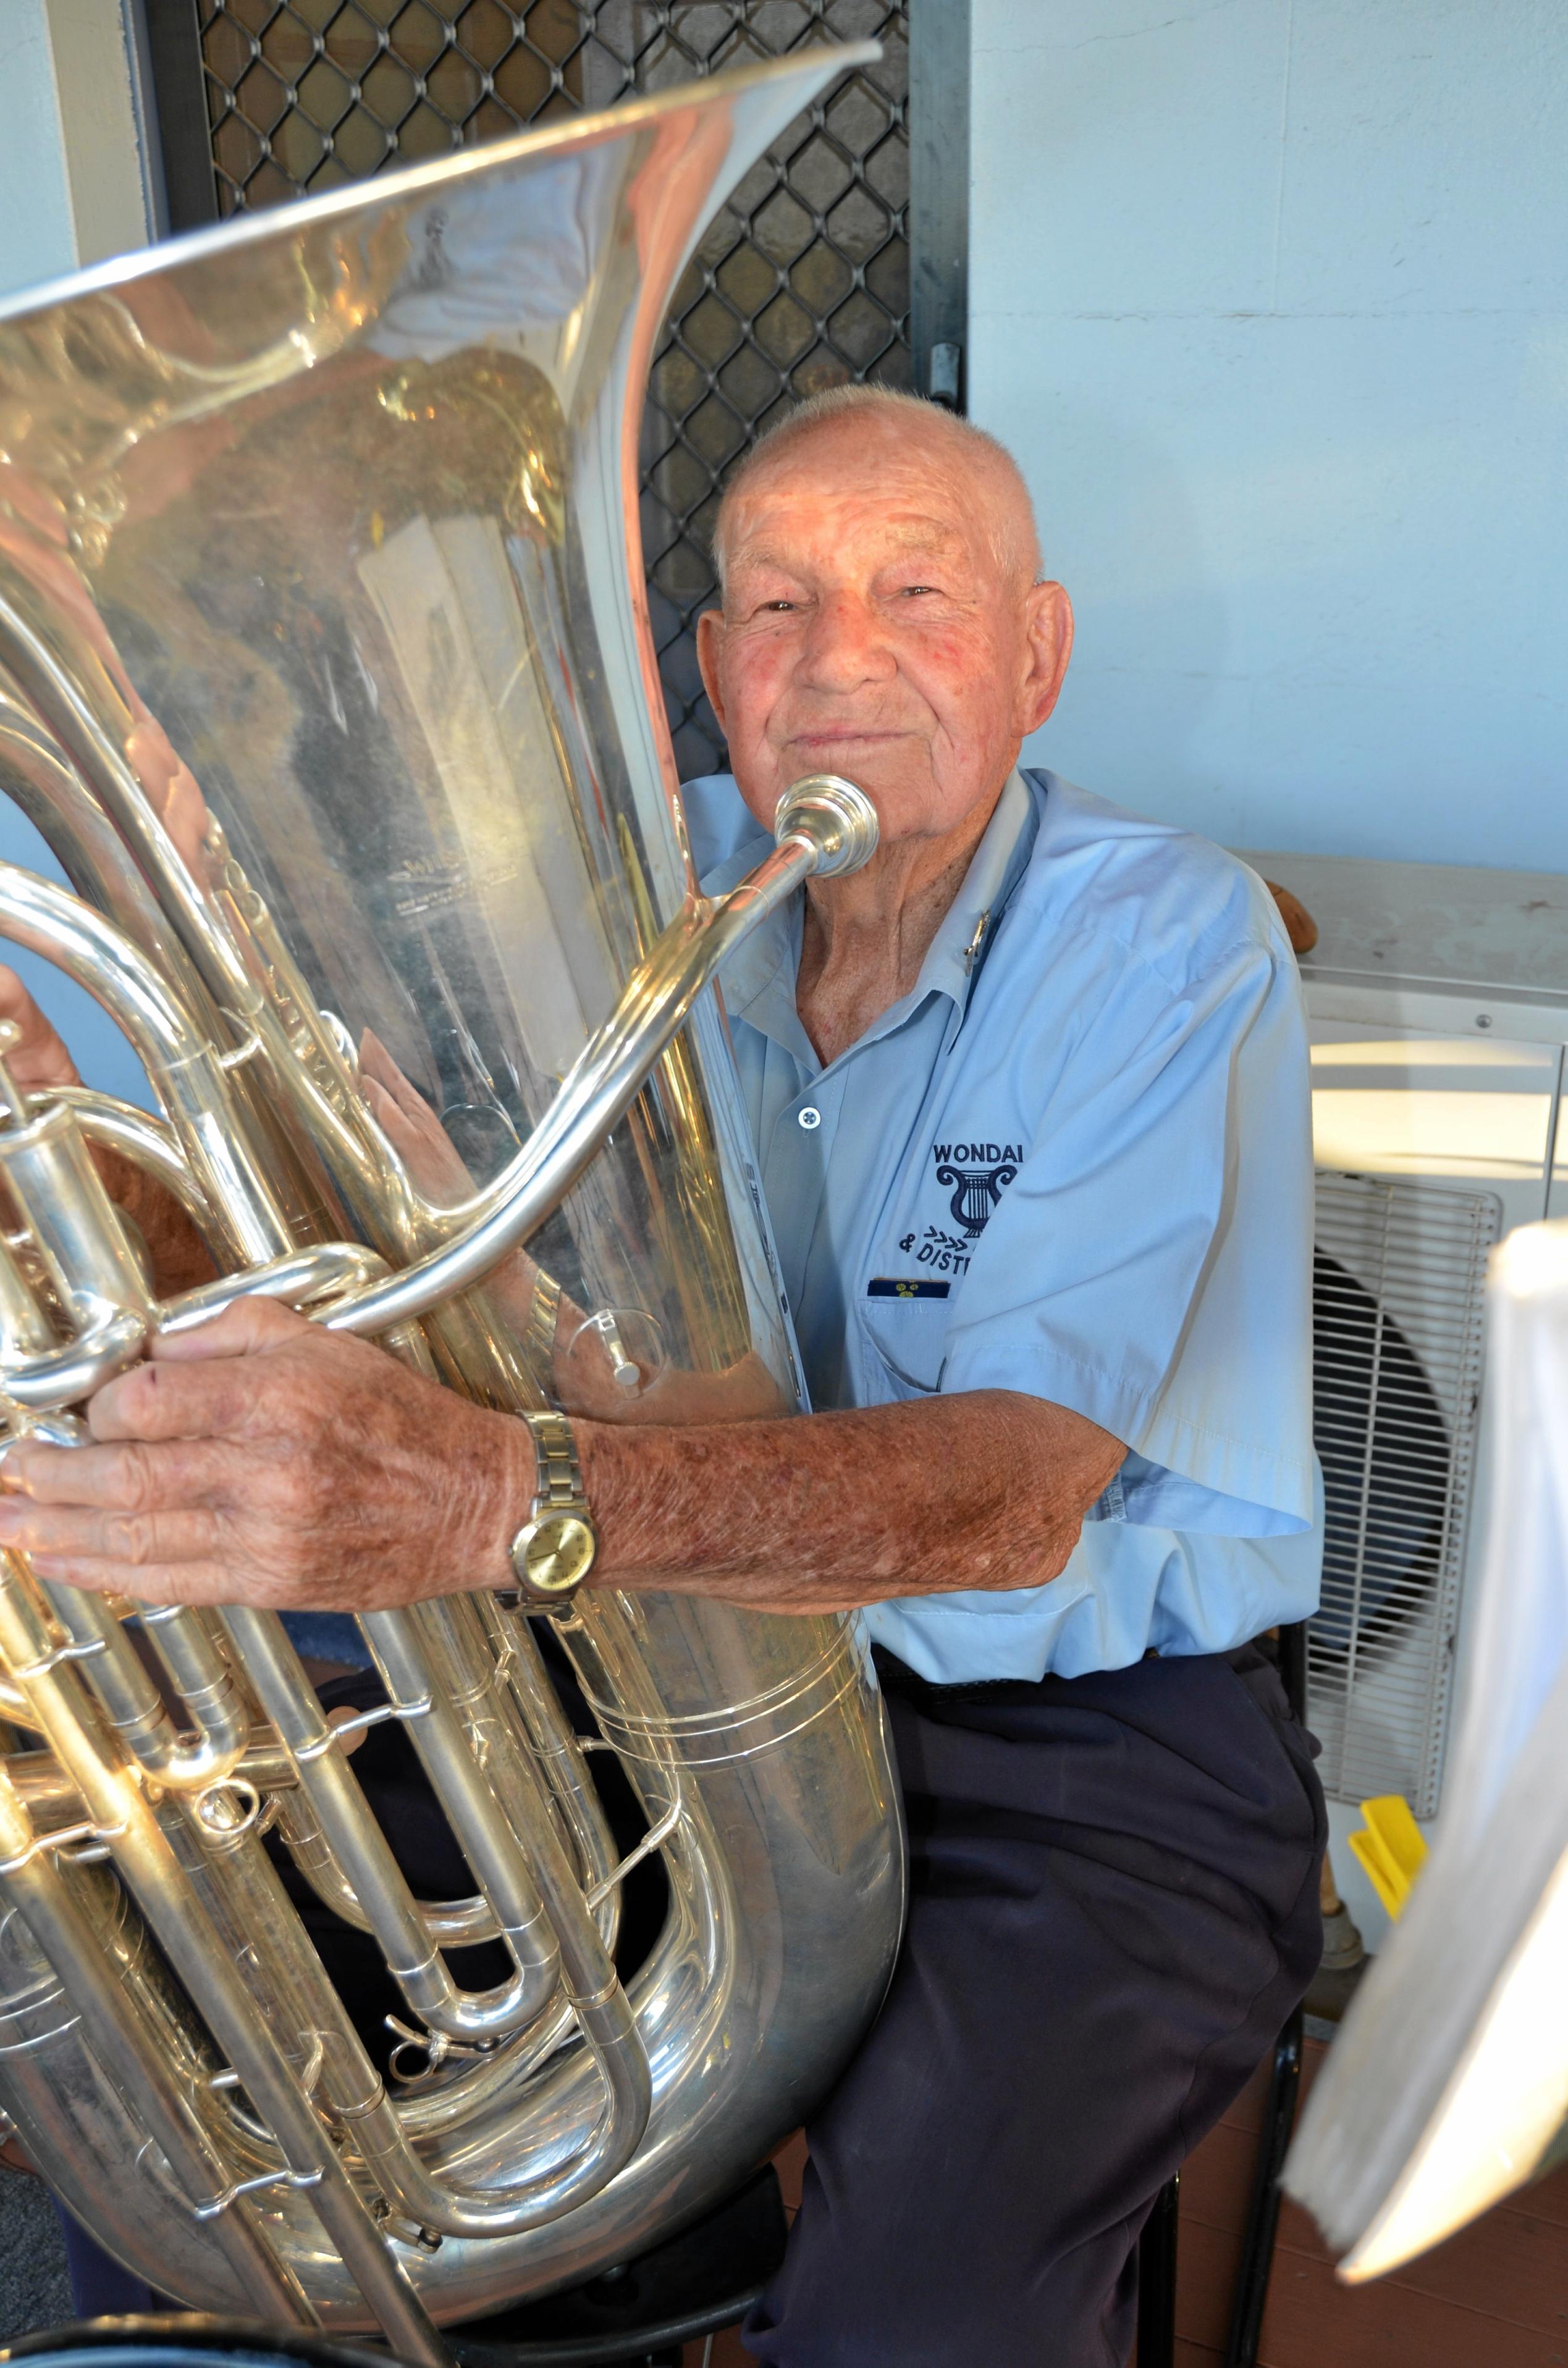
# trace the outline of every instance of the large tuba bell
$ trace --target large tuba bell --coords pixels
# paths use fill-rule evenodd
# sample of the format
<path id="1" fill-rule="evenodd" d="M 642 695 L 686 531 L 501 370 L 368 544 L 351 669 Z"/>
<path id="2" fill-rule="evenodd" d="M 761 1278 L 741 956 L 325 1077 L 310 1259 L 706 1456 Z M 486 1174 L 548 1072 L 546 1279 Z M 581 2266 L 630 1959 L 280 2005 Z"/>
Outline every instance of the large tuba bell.
<path id="1" fill-rule="evenodd" d="M 0 1391 L 10 1432 L 80 1437 L 79 1403 L 160 1329 L 197 1322 L 243 1291 L 276 1294 L 501 1408 L 551 1403 L 633 1421 L 740 1418 L 799 1405 L 801 1388 L 711 973 L 744 932 L 808 875 L 865 860 L 875 817 L 848 784 L 813 779 L 782 803 L 774 853 L 724 899 L 694 887 L 643 598 L 635 461 L 641 394 L 667 296 L 710 212 L 772 136 L 859 51 L 839 49 L 720 78 L 229 227 L 95 272 L 0 318 L 0 782 L 44 836 L 74 889 L 0 865 L 0 935 L 49 958 L 97 996 L 144 1064 L 158 1113 L 86 1089 L 28 1096 L 0 1064 Z M 49 1583 L 8 1553 L 0 1557 L 0 2097 L 36 2166 L 111 2254 L 195 2307 L 384 2335 L 407 2361 L 448 2358 L 436 2329 L 632 2255 L 710 2206 L 780 2141 L 835 2076 L 881 2000 L 901 1925 L 901 1829 L 877 1698 L 853 1627 L 835 1619 L 763 1617 L 696 1597 L 587 1593 L 540 1638 L 514 1600 L 465 1591 L 359 1622 L 385 1697 L 347 1722 L 327 1720 L 282 1621 L 253 1610 L 146 1611 Z M 462 1855 L 464 1896 L 417 1897 L 357 1774 L 352 1746 L 376 1722 L 399 1723 Z M 218 1275 L 161 1304 L 96 1160 L 106 1145 L 178 1198 Z M 375 1944 L 398 1996 L 399 2048 L 379 2063 L 289 1900 L 285 1873 Z M 668 1905 L 642 1962 L 616 1968 L 622 1881 L 656 1853 Z M 596 1767 L 629 1779 L 636 1825 L 613 1835 Z"/>

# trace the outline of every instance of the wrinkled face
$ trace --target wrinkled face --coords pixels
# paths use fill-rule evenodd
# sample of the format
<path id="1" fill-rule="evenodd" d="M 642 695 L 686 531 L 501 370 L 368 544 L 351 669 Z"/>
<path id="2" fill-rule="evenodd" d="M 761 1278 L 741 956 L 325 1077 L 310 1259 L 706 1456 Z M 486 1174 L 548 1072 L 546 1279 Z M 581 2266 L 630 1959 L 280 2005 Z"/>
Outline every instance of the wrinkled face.
<path id="1" fill-rule="evenodd" d="M 724 609 L 700 620 L 699 647 L 705 680 L 727 739 L 736 779 L 750 811 L 769 828 L 778 796 L 803 774 L 839 772 L 863 787 L 878 808 L 884 847 L 903 839 L 946 839 L 990 812 L 1026 734 L 1053 706 L 1071 648 L 1071 609 L 1060 586 L 1029 584 L 1028 521 L 1008 514 L 1010 489 L 997 470 L 964 453 L 939 427 L 856 413 L 826 423 L 759 466 L 741 489 L 727 520 Z"/>

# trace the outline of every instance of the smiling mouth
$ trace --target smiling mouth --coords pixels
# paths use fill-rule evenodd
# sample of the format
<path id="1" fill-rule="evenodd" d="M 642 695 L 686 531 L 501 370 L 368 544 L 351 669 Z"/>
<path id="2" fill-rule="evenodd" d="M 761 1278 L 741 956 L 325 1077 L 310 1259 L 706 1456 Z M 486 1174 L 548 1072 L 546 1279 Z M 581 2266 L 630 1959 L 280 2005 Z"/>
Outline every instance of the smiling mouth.
<path id="1" fill-rule="evenodd" d="M 793 745 L 817 747 L 854 743 L 889 742 L 911 735 L 899 731 L 881 729 L 831 728 L 816 732 L 803 732 L 793 736 Z"/>

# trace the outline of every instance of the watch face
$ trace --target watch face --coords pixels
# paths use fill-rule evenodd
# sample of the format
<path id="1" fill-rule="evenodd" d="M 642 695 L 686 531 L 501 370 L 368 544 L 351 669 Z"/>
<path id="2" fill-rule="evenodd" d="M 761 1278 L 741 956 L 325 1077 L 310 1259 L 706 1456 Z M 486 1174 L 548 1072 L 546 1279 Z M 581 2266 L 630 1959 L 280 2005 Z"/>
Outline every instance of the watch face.
<path id="1" fill-rule="evenodd" d="M 523 1571 L 527 1583 L 545 1595 L 564 1596 L 574 1590 L 592 1566 L 597 1543 L 592 1526 L 574 1513 L 546 1513 L 529 1526 L 521 1541 Z"/>

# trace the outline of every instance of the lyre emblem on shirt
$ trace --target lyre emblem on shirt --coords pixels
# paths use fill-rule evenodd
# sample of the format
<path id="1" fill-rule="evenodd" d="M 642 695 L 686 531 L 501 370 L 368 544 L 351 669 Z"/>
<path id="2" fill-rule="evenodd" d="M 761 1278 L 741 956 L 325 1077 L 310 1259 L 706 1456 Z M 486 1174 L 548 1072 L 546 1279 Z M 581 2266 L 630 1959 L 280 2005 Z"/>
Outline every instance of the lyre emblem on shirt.
<path id="1" fill-rule="evenodd" d="M 971 1241 L 980 1236 L 1006 1186 L 1015 1180 L 1022 1156 L 1022 1146 L 977 1144 L 938 1144 L 932 1148 L 937 1185 L 950 1190 L 949 1209 L 952 1217 Z"/>

